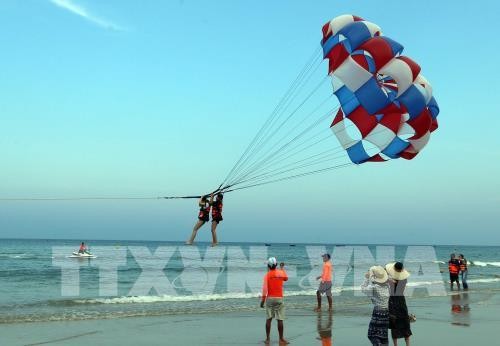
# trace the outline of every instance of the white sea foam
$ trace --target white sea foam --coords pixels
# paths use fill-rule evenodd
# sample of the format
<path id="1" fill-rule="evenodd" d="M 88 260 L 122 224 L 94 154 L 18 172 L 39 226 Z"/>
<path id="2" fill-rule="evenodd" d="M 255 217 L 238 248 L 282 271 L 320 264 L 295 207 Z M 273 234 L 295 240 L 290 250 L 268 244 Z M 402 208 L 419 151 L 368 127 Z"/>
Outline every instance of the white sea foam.
<path id="1" fill-rule="evenodd" d="M 75 303 L 80 304 L 132 304 L 137 303 L 141 304 L 167 302 L 184 302 L 207 301 L 214 301 L 234 299 L 252 299 L 260 297 L 260 293 L 223 293 L 219 294 L 182 295 L 138 296 L 128 296 L 109 298 L 81 299 L 72 301 Z M 285 295 L 288 297 L 293 296 L 312 296 L 316 295 L 316 289 L 310 289 L 308 290 L 286 291 Z M 435 281 L 408 282 L 408 287 L 421 287 L 444 284 L 447 282 L 437 280 Z M 484 279 L 474 279 L 467 281 L 470 283 L 487 283 L 500 282 L 500 278 L 486 278 Z M 336 287 L 333 288 L 333 292 L 338 293 L 348 291 L 359 291 L 361 287 L 353 286 L 340 288 Z"/>
<path id="2" fill-rule="evenodd" d="M 34 255 L 29 254 L 25 253 L 0 253 L 0 258 L 15 259 L 29 259 L 34 258 Z"/>
<path id="3" fill-rule="evenodd" d="M 485 283 L 500 282 L 500 278 L 489 278 L 487 279 L 479 279 L 467 280 L 467 283 Z"/>
<path id="4" fill-rule="evenodd" d="M 259 297 L 259 294 L 247 293 L 226 293 L 222 294 L 212 294 L 190 295 L 183 296 L 181 295 L 175 296 L 171 295 L 151 296 L 128 296 L 112 298 L 103 298 L 89 299 L 75 300 L 74 303 L 89 304 L 118 304 L 141 303 L 173 302 L 209 301 L 232 299 L 247 299 Z"/>
<path id="5" fill-rule="evenodd" d="M 259 298 L 261 293 L 223 293 L 221 294 L 211 294 L 189 295 L 182 296 L 182 295 L 175 296 L 171 295 L 151 296 L 127 296 L 111 298 L 82 299 L 73 301 L 76 303 L 83 304 L 119 304 L 142 303 L 175 302 L 211 301 L 235 299 L 246 299 Z M 304 290 L 302 291 L 290 291 L 286 292 L 286 296 L 307 296 L 316 294 L 316 290 Z"/>
<path id="6" fill-rule="evenodd" d="M 490 262 L 474 261 L 470 261 L 471 264 L 475 266 L 485 267 L 487 266 L 491 266 L 500 267 L 500 262 Z"/>

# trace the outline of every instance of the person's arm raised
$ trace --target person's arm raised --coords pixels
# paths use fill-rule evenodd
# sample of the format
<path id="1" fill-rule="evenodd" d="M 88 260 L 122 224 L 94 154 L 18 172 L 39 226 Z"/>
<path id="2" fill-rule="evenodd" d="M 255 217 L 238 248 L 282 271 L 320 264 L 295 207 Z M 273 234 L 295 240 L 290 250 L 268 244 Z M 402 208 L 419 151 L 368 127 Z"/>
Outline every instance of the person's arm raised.
<path id="1" fill-rule="evenodd" d="M 369 296 L 371 296 L 372 292 L 372 288 L 373 288 L 370 282 L 370 272 L 367 272 L 365 275 L 365 279 L 362 285 L 361 286 L 361 291 L 365 294 Z"/>
<path id="2" fill-rule="evenodd" d="M 280 262 L 281 277 L 283 281 L 287 281 L 288 280 L 288 276 L 284 268 L 285 264 L 282 262 L 281 264 Z"/>

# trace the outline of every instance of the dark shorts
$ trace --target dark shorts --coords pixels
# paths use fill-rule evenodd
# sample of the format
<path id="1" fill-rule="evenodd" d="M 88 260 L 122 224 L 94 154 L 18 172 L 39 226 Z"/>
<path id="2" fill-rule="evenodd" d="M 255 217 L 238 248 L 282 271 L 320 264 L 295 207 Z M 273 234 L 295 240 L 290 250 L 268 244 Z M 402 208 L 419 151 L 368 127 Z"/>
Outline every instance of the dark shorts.
<path id="1" fill-rule="evenodd" d="M 223 218 L 221 217 L 215 217 L 217 218 L 212 218 L 212 222 L 216 222 L 218 224 L 219 222 L 223 221 Z"/>
<path id="2" fill-rule="evenodd" d="M 458 274 L 451 274 L 450 272 L 450 281 L 451 283 L 455 282 L 459 283 L 459 278 Z"/>
<path id="3" fill-rule="evenodd" d="M 208 216 L 198 217 L 198 220 L 205 222 L 208 222 L 209 220 L 209 216 L 207 215 Z"/>
<path id="4" fill-rule="evenodd" d="M 325 294 L 328 297 L 332 297 L 332 293 L 331 289 L 332 287 L 332 283 L 331 281 L 327 281 L 325 282 L 321 282 L 317 291 L 318 292 L 321 294 Z"/>

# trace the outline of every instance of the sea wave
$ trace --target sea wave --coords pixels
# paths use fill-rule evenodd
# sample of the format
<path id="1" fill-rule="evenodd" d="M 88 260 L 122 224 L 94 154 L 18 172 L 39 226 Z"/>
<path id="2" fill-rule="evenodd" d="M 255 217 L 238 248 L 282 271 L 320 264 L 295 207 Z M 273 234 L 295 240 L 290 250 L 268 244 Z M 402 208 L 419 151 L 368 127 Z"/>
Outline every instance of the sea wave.
<path id="1" fill-rule="evenodd" d="M 161 295 L 155 296 L 151 295 L 143 296 L 129 296 L 102 298 L 78 299 L 64 301 L 54 301 L 54 304 L 80 305 L 83 304 L 141 304 L 170 302 L 185 302 L 208 301 L 212 301 L 236 299 L 251 299 L 261 297 L 260 293 L 230 293 L 189 295 Z M 290 290 L 286 291 L 286 296 L 316 296 L 316 289 L 307 289 L 305 290 Z M 425 287 L 435 285 L 441 285 L 447 282 L 440 280 L 430 281 L 410 282 L 406 285 L 410 287 Z M 350 286 L 348 287 L 337 287 L 333 288 L 333 293 L 340 293 L 350 291 L 358 291 L 362 288 L 358 286 Z M 474 279 L 467 281 L 470 283 L 487 283 L 500 282 L 500 278 L 486 278 L 484 279 Z"/>
<path id="2" fill-rule="evenodd" d="M 230 300 L 246 300 L 260 298 L 260 292 L 256 291 L 251 293 L 245 292 L 233 292 L 213 293 L 208 291 L 203 294 L 194 294 L 188 295 L 184 294 L 158 295 L 130 296 L 98 297 L 77 297 L 65 299 L 56 299 L 39 301 L 35 303 L 25 304 L 20 304 L 20 306 L 27 306 L 46 305 L 56 307 L 74 307 L 86 305 L 115 304 L 148 304 L 161 303 L 204 302 Z M 293 286 L 286 289 L 286 296 L 290 297 L 299 296 L 315 296 L 316 292 L 316 286 Z M 418 275 L 408 282 L 408 287 L 415 288 L 421 287 L 428 288 L 437 285 L 448 285 L 447 279 L 439 280 L 418 281 Z M 476 284 L 480 285 L 494 284 L 500 282 L 500 277 L 470 278 L 468 281 L 470 285 Z M 347 292 L 357 292 L 361 289 L 359 284 L 353 284 L 340 287 L 333 287 L 332 292 L 337 295 Z M 54 272 L 52 275 L 58 274 Z"/>
<path id="3" fill-rule="evenodd" d="M 149 296 L 128 296 L 109 298 L 79 299 L 73 300 L 74 304 L 125 304 L 138 303 L 143 304 L 147 303 L 170 302 L 184 302 L 207 301 L 212 301 L 236 299 L 246 299 L 259 298 L 261 293 L 221 293 L 219 294 L 182 295 L 171 295 Z M 303 290 L 301 291 L 289 291 L 285 294 L 288 296 L 293 296 L 316 295 L 316 290 Z"/>
<path id="4" fill-rule="evenodd" d="M 32 258 L 35 256 L 30 254 L 24 253 L 0 253 L 0 259 L 25 259 Z"/>
<path id="5" fill-rule="evenodd" d="M 500 262 L 490 262 L 474 261 L 470 261 L 470 264 L 476 266 L 484 267 L 489 266 L 500 267 Z"/>
<path id="6" fill-rule="evenodd" d="M 500 278 L 495 278 L 479 279 L 467 280 L 467 283 L 487 283 L 500 282 Z"/>
<path id="7" fill-rule="evenodd" d="M 8 253 L 0 253 L 0 260 L 44 260 L 53 258 L 52 256 L 48 255 L 39 254 L 33 253 L 12 253 L 6 252 Z"/>

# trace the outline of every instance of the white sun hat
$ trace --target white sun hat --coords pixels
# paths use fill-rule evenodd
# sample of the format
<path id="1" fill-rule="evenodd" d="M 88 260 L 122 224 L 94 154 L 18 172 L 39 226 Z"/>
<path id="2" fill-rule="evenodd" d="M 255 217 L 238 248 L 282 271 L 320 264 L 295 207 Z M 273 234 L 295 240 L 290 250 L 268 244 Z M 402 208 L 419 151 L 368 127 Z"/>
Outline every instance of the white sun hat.
<path id="1" fill-rule="evenodd" d="M 370 279 L 374 282 L 379 283 L 383 283 L 387 282 L 388 278 L 388 275 L 386 271 L 383 267 L 379 266 L 372 266 L 369 270 L 370 275 Z"/>
<path id="2" fill-rule="evenodd" d="M 410 275 L 410 273 L 405 269 L 404 268 L 399 271 L 395 268 L 396 263 L 401 263 L 399 262 L 393 262 L 386 265 L 385 268 L 390 277 L 395 280 L 400 281 L 407 279 Z"/>

